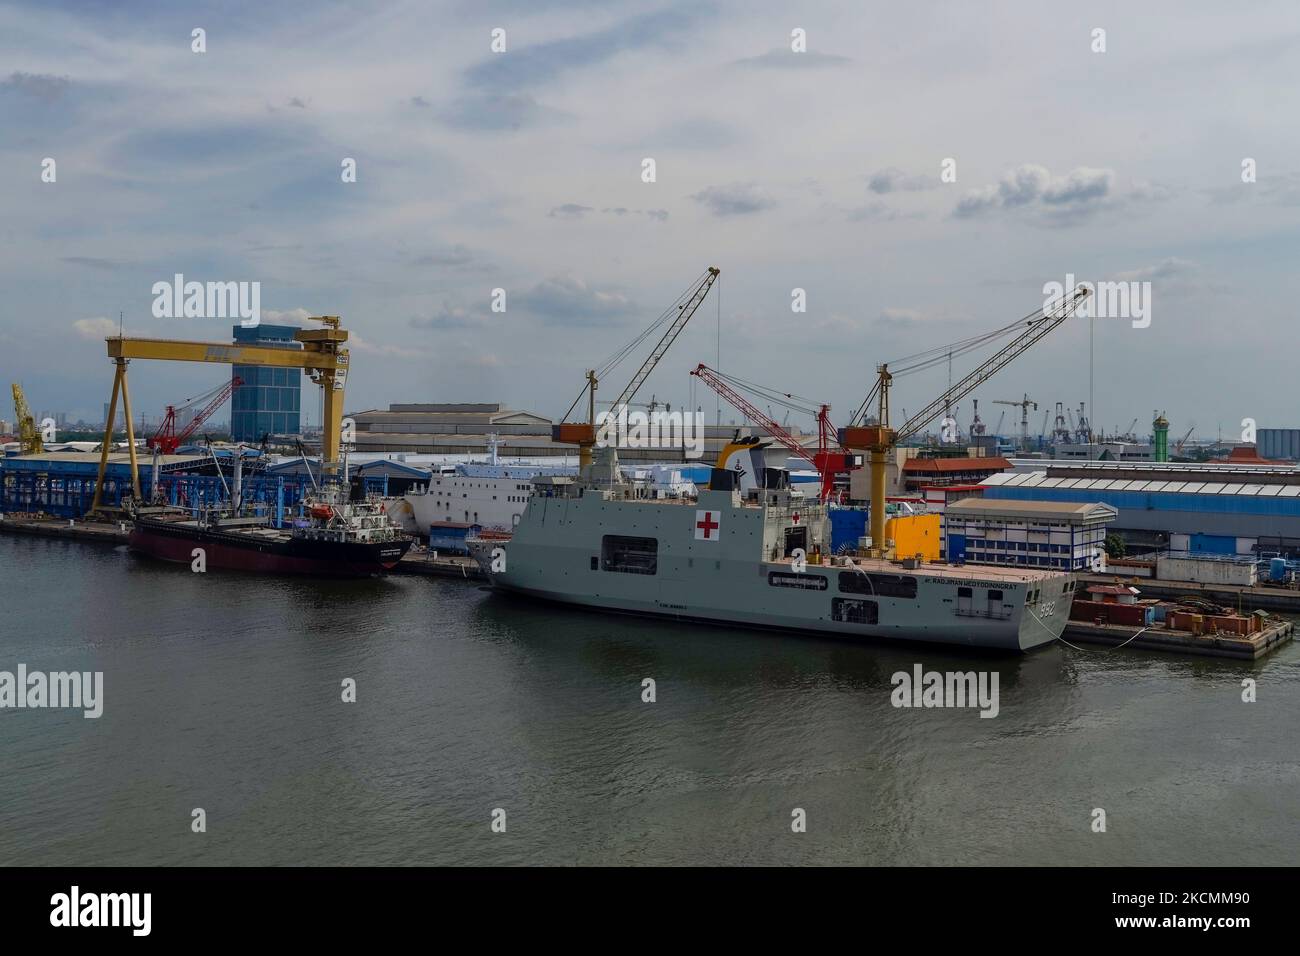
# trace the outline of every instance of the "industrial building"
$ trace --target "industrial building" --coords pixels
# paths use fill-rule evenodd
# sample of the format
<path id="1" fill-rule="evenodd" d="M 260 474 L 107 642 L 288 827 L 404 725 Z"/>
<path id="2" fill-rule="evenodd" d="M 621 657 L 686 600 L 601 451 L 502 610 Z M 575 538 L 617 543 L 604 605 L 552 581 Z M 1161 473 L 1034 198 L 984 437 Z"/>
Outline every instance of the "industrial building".
<path id="1" fill-rule="evenodd" d="M 1277 459 L 1293 461 L 1300 460 L 1300 429 L 1262 428 L 1256 432 L 1258 454 L 1265 459 Z"/>
<path id="2" fill-rule="evenodd" d="M 971 497 L 947 504 L 943 516 L 943 541 L 947 560 L 1032 566 L 1064 571 L 1099 570 L 1105 567 L 1104 544 L 1109 524 L 1117 518 L 1117 510 L 1110 505 L 1094 502 L 1076 504 L 1037 500 L 1005 500 Z"/>
<path id="3" fill-rule="evenodd" d="M 237 364 L 231 370 L 232 382 L 238 378 L 241 384 L 232 392 L 230 434 L 235 442 L 259 443 L 264 435 L 285 436 L 301 434 L 301 389 L 303 373 L 299 368 L 277 368 Z M 295 339 L 295 326 L 261 325 L 249 328 L 234 326 L 234 344 L 281 348 L 302 349 L 301 343 Z"/>
<path id="4" fill-rule="evenodd" d="M 481 454 L 487 451 L 489 435 L 495 434 L 501 437 L 500 454 L 513 457 L 544 454 L 551 451 L 551 419 L 526 411 L 510 409 L 499 403 L 397 403 L 385 409 L 372 409 L 347 414 L 355 425 L 355 450 L 360 453 L 461 454 Z"/>
<path id="5" fill-rule="evenodd" d="M 969 446 L 943 446 L 943 455 L 935 455 L 932 447 L 920 445 L 893 447 L 887 457 L 885 484 L 887 497 L 895 498 L 920 498 L 927 487 L 977 484 L 989 476 L 1011 468 L 1010 460 L 991 453 L 987 447 L 976 444 Z M 870 468 L 864 467 L 850 472 L 850 498 L 856 501 L 867 501 L 870 497 Z"/>
<path id="6" fill-rule="evenodd" d="M 981 483 L 985 499 L 1085 504 L 1100 501 L 1118 510 L 1112 530 L 1121 534 L 1132 550 L 1183 550 L 1227 554 L 1267 551 L 1300 552 L 1300 469 L 1279 465 L 1191 464 L 1164 462 L 1069 462 L 1013 459 L 1013 470 L 990 476 Z"/>
<path id="7" fill-rule="evenodd" d="M 906 460 L 902 467 L 902 492 L 908 494 L 916 494 L 926 488 L 977 483 L 1010 467 L 1010 462 L 1005 458 L 994 456 L 980 457 L 912 457 Z"/>
<path id="8" fill-rule="evenodd" d="M 1148 461 L 1155 460 L 1155 448 L 1152 444 L 1112 441 L 1106 441 L 1091 444 L 1083 443 L 1058 443 L 1053 445 L 1051 450 L 1055 458 L 1071 460 Z"/>
<path id="9" fill-rule="evenodd" d="M 81 518 L 91 508 L 100 458 L 99 452 L 60 451 L 25 455 L 11 455 L 0 458 L 0 513 L 45 513 L 74 518 Z M 130 494 L 132 483 L 129 453 L 114 452 L 109 455 L 105 473 L 105 497 L 115 505 Z M 204 464 L 205 459 L 192 455 L 167 455 L 160 458 L 160 471 L 163 476 L 190 470 Z"/>
<path id="10" fill-rule="evenodd" d="M 80 520 L 92 509 L 101 454 L 97 451 L 62 450 L 0 457 L 0 515 L 42 513 Z M 227 498 L 234 450 L 226 447 L 199 454 L 158 455 L 158 482 L 161 496 L 174 505 L 193 508 L 200 502 L 212 503 Z M 264 469 L 257 464 L 258 453 L 252 449 L 243 450 L 247 468 L 243 480 L 244 498 L 248 502 L 291 507 L 303 499 L 318 479 L 295 467 L 297 461 Z M 107 456 L 101 500 L 104 508 L 117 509 L 132 493 L 131 459 L 128 451 L 113 451 Z M 145 454 L 138 458 L 142 493 L 152 498 L 154 456 Z M 389 494 L 386 468 L 358 475 L 370 491 Z M 219 461 L 223 475 L 217 474 Z"/>
<path id="11" fill-rule="evenodd" d="M 503 458 L 577 458 L 578 446 L 553 440 L 551 419 L 529 411 L 512 409 L 500 403 L 397 403 L 385 409 L 372 409 L 350 413 L 348 417 L 355 423 L 355 451 L 360 454 L 445 455 L 484 457 L 489 453 L 489 436 L 497 436 L 498 454 Z M 738 435 L 768 434 L 761 428 L 751 424 L 704 425 L 702 462 L 715 462 L 721 449 Z M 619 448 L 620 459 L 627 463 L 684 462 L 683 448 Z M 806 434 L 792 429 L 794 437 L 811 448 L 816 442 L 816 436 Z"/>

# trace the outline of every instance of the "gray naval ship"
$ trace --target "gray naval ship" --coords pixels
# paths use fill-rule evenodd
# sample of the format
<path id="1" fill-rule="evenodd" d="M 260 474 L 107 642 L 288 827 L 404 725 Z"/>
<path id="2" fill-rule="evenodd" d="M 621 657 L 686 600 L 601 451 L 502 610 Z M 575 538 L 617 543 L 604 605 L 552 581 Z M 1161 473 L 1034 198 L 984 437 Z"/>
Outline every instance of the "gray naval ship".
<path id="1" fill-rule="evenodd" d="M 975 566 L 831 554 L 826 505 L 789 488 L 788 473 L 766 468 L 760 487 L 739 488 L 724 469 L 714 469 L 710 488 L 693 497 L 671 497 L 621 477 L 613 449 L 603 449 L 585 476 L 542 476 L 533 481 L 533 494 L 511 538 L 470 540 L 470 550 L 494 589 L 587 608 L 692 621 L 802 631 L 851 638 L 883 638 L 1023 651 L 1057 640 L 1067 621 L 1076 581 L 1071 573 L 991 565 Z"/>

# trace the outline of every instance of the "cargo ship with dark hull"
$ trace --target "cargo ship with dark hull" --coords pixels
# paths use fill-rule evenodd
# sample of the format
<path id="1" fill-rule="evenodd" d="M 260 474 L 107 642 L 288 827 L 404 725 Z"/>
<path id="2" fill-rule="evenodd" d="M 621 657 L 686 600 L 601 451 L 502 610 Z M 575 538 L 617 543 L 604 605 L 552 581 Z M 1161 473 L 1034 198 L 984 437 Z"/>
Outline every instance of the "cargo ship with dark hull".
<path id="1" fill-rule="evenodd" d="M 413 543 L 394 523 L 380 504 L 367 501 L 355 502 L 315 501 L 290 528 L 275 528 L 266 517 L 243 517 L 211 513 L 196 515 L 180 508 L 142 507 L 136 511 L 128 545 L 133 552 L 164 561 L 191 564 L 198 556 L 194 551 L 201 549 L 205 568 L 280 574 L 332 577 L 363 577 L 381 575 L 393 569 Z"/>

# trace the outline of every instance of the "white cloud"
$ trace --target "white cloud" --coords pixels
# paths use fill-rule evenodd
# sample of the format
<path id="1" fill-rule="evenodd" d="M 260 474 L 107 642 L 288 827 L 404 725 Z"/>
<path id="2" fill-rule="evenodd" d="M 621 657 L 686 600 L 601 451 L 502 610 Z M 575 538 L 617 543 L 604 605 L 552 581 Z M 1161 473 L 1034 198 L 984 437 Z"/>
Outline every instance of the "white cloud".
<path id="1" fill-rule="evenodd" d="M 317 325 L 308 321 L 312 314 L 304 308 L 300 307 L 284 311 L 268 309 L 262 309 L 260 314 L 262 322 L 273 325 L 293 325 L 302 327 L 313 326 Z"/>
<path id="2" fill-rule="evenodd" d="M 86 340 L 99 341 L 118 332 L 118 323 L 106 317 L 96 317 L 92 318 L 82 319 L 73 321 L 73 327 L 78 336 Z"/>

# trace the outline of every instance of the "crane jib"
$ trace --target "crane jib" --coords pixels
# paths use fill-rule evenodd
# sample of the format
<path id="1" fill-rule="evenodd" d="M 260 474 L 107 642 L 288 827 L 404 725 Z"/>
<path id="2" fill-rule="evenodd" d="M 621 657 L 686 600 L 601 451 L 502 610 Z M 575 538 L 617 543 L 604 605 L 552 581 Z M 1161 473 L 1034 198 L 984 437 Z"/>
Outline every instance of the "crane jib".
<path id="1" fill-rule="evenodd" d="M 688 300 L 680 309 L 679 313 L 635 375 L 613 403 L 615 409 L 630 403 L 643 383 L 703 302 L 719 273 L 718 268 L 710 267 L 704 278 Z"/>
<path id="2" fill-rule="evenodd" d="M 1030 320 L 1019 334 L 978 367 L 915 415 L 896 431 L 894 439 L 898 443 L 918 433 L 939 415 L 949 403 L 956 403 L 1018 356 L 1056 328 L 1075 312 L 1089 293 L 1088 288 L 1079 288 L 1068 298 L 1063 298 L 1058 306 L 1051 311 L 1043 310 L 1040 317 Z"/>

